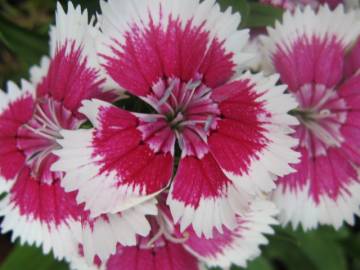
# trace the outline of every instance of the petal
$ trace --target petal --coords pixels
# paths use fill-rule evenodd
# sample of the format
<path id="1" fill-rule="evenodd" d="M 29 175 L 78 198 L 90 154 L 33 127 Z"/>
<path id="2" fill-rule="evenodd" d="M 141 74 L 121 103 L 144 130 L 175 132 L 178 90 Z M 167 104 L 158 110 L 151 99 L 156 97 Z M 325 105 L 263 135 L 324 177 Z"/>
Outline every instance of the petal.
<path id="1" fill-rule="evenodd" d="M 83 249 L 82 249 L 85 259 L 90 266 L 93 261 L 94 257 L 96 257 L 102 261 L 107 261 L 110 256 L 116 253 L 116 247 L 120 244 L 123 246 L 135 246 L 137 243 L 137 237 L 139 236 L 146 237 L 149 233 L 151 228 L 146 216 L 149 215 L 156 215 L 157 213 L 156 200 L 150 200 L 127 210 L 116 214 L 106 214 L 94 219 L 90 218 L 89 215 L 83 215 L 81 222 L 82 227 L 80 232 L 77 234 L 81 237 L 78 241 L 82 245 Z"/>
<path id="2" fill-rule="evenodd" d="M 18 128 L 27 122 L 32 116 L 34 105 L 34 90 L 32 85 L 25 81 L 22 81 L 22 85 L 21 89 L 11 82 L 8 83 L 8 92 L 6 93 L 0 91 L 0 177 L 7 181 L 14 179 L 19 171 L 25 163 L 25 155 L 18 149 L 16 140 Z"/>
<path id="3" fill-rule="evenodd" d="M 235 215 L 243 210 L 249 200 L 249 196 L 238 191 L 224 174 L 210 153 L 209 153 L 200 158 L 193 156 L 187 156 L 182 158 L 179 164 L 178 170 L 170 190 L 167 200 L 169 206 L 175 223 L 179 222 L 182 232 L 191 224 L 195 231 L 199 236 L 203 235 L 208 238 L 212 236 L 215 227 L 221 232 L 223 225 L 231 229 L 235 226 Z"/>
<path id="4" fill-rule="evenodd" d="M 0 177 L 0 201 L 2 200 L 2 196 L 6 193 L 10 191 L 12 184 L 13 184 L 12 181 L 8 181 Z"/>
<path id="5" fill-rule="evenodd" d="M 1 201 L 0 212 L 4 219 L 1 225 L 2 233 L 12 231 L 12 240 L 14 241 L 19 238 L 21 244 L 26 243 L 30 245 L 42 246 L 44 253 L 54 252 L 55 257 L 59 259 L 68 258 L 77 251 L 77 244 L 75 236 L 72 231 L 72 228 L 81 225 L 76 221 L 81 211 L 76 202 L 74 193 L 65 193 L 58 182 L 51 185 L 40 183 L 40 181 L 32 177 L 29 169 L 25 167 L 20 172 L 15 182 L 8 195 Z"/>
<path id="6" fill-rule="evenodd" d="M 280 73 L 282 81 L 289 85 L 290 90 L 295 91 L 304 84 L 309 83 L 315 83 L 322 84 L 328 87 L 332 87 L 341 80 L 343 71 L 343 60 L 345 51 L 357 38 L 359 34 L 360 22 L 357 18 L 354 11 L 346 12 L 341 4 L 334 11 L 330 11 L 327 5 L 319 8 L 318 12 L 314 12 L 309 6 L 303 12 L 301 8 L 297 8 L 294 15 L 289 10 L 285 13 L 281 24 L 277 23 L 274 28 L 268 28 L 268 36 L 263 37 L 262 41 L 265 54 L 272 68 L 271 72 L 275 71 Z"/>
<path id="7" fill-rule="evenodd" d="M 357 41 L 355 44 L 352 48 L 348 55 L 346 56 L 345 65 L 345 75 L 347 78 L 350 77 L 356 73 L 360 68 L 360 39 L 359 37 Z"/>
<path id="8" fill-rule="evenodd" d="M 337 229 L 345 222 L 353 226 L 354 222 L 354 215 L 360 215 L 360 184 L 358 178 L 358 174 L 348 159 L 345 158 L 341 150 L 336 148 L 330 148 L 325 155 L 319 156 L 315 158 L 310 157 L 306 150 L 302 149 L 303 155 L 302 161 L 297 167 L 299 172 L 292 174 L 280 179 L 278 187 L 273 196 L 275 202 L 281 211 L 280 219 L 283 224 L 292 223 L 294 228 L 301 224 L 305 230 L 315 228 L 320 224 L 332 225 Z"/>
<path id="9" fill-rule="evenodd" d="M 270 226 L 278 224 L 275 218 L 278 212 L 274 204 L 268 201 L 260 199 L 256 199 L 251 204 L 245 213 L 236 217 L 236 227 L 232 230 L 225 229 L 223 233 L 216 232 L 211 239 L 200 238 L 192 231 L 188 229 L 189 238 L 184 245 L 188 251 L 211 267 L 217 266 L 224 268 L 229 267 L 234 264 L 245 268 L 248 261 L 260 255 L 261 251 L 259 246 L 269 243 L 263 234 L 273 234 L 273 230 Z"/>
<path id="10" fill-rule="evenodd" d="M 99 42 L 99 52 L 102 57 L 103 63 L 111 77 L 120 85 L 135 95 L 146 96 L 154 84 L 163 77 L 176 77 L 184 81 L 189 81 L 199 73 L 203 75 L 205 83 L 211 88 L 221 84 L 234 74 L 236 64 L 242 65 L 249 59 L 249 55 L 245 53 L 240 54 L 248 39 L 248 34 L 246 30 L 236 31 L 241 19 L 239 13 L 231 14 L 231 8 L 222 13 L 218 4 L 213 0 L 202 1 L 194 0 L 179 1 L 173 0 L 164 2 L 159 0 L 146 1 L 140 0 L 132 1 L 128 0 L 119 2 L 112 0 L 101 2 L 102 15 L 100 19 L 103 35 Z"/>
<path id="11" fill-rule="evenodd" d="M 135 205 L 157 194 L 168 185 L 172 175 L 173 159 L 171 152 L 154 151 L 148 143 L 144 143 L 141 132 L 138 128 L 140 121 L 137 117 L 130 113 L 104 102 L 95 100 L 86 102 L 81 111 L 93 122 L 95 129 L 91 130 L 66 131 L 62 133 L 64 139 L 58 141 L 63 149 L 55 152 L 61 159 L 51 168 L 56 171 L 63 171 L 67 173 L 62 184 L 67 191 L 78 190 L 78 203 L 85 202 L 86 209 L 91 210 L 91 215 L 95 217 L 103 213 L 117 213 Z"/>
<path id="12" fill-rule="evenodd" d="M 273 175 L 284 175 L 293 171 L 289 164 L 298 162 L 298 154 L 291 148 L 297 145 L 297 140 L 288 135 L 293 131 L 289 126 L 297 123 L 296 119 L 287 114 L 290 109 L 296 107 L 294 100 L 287 94 L 283 94 L 284 86 L 275 86 L 278 76 L 266 78 L 262 74 L 257 75 L 245 74 L 234 81 L 214 90 L 212 98 L 218 102 L 222 117 L 218 122 L 216 129 L 212 131 L 208 139 L 209 148 L 218 163 L 228 177 L 241 189 L 245 189 L 249 192 L 260 191 L 270 191 L 275 187 Z"/>
<path id="13" fill-rule="evenodd" d="M 95 98 L 116 99 L 113 93 L 103 93 L 103 90 L 110 90 L 106 82 L 106 76 L 99 63 L 95 48 L 95 38 L 100 33 L 93 19 L 89 25 L 87 10 L 82 12 L 80 6 L 75 7 L 69 1 L 67 14 L 58 3 L 56 14 L 56 25 L 51 28 L 51 40 L 50 44 L 51 50 L 51 59 L 43 58 L 39 67 L 33 67 L 31 70 L 31 77 L 34 84 L 37 85 L 37 98 L 50 96 L 56 100 L 62 102 L 66 108 L 76 114 L 83 99 Z"/>
<path id="14" fill-rule="evenodd" d="M 107 270 L 123 269 L 124 270 L 140 270 L 144 269 L 151 270 L 156 270 L 160 269 L 165 270 L 181 270 L 185 269 L 190 270 L 200 270 L 197 259 L 185 250 L 181 244 L 174 244 L 165 240 L 163 245 L 158 247 L 147 249 L 136 247 L 118 248 L 118 253 L 110 258 L 106 265 Z"/>
<path id="15" fill-rule="evenodd" d="M 342 149 L 346 154 L 348 159 L 358 166 L 360 165 L 360 125 L 359 121 L 360 117 L 359 111 L 360 105 L 360 94 L 359 90 L 360 84 L 360 74 L 353 76 L 347 80 L 340 86 L 338 91 L 340 95 L 345 101 L 347 107 L 345 112 L 346 114 L 346 121 L 341 125 L 340 133 L 343 139 Z"/>

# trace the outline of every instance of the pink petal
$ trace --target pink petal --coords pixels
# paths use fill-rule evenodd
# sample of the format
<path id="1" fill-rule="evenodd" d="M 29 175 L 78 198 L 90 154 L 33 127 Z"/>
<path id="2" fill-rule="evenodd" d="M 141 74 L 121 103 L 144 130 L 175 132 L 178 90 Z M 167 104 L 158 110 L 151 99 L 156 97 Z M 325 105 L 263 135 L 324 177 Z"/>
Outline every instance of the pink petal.
<path id="1" fill-rule="evenodd" d="M 360 187 L 356 170 L 345 156 L 341 149 L 334 148 L 330 148 L 325 155 L 315 157 L 310 159 L 303 150 L 304 155 L 301 163 L 297 168 L 299 172 L 289 175 L 279 180 L 279 185 L 274 195 L 274 199 L 281 211 L 281 220 L 284 224 L 290 222 L 296 227 L 300 224 L 306 229 L 314 228 L 321 224 L 333 225 L 338 229 L 345 221 L 350 224 L 354 224 L 354 214 L 360 215 L 359 207 L 360 201 L 359 197 Z"/>
<path id="2" fill-rule="evenodd" d="M 269 173 L 277 175 L 283 175 L 293 171 L 287 164 L 297 162 L 297 155 L 291 148 L 298 143 L 287 135 L 287 128 L 283 125 L 290 124 L 294 120 L 286 114 L 295 104 L 290 97 L 282 94 L 281 89 L 274 89 L 268 84 L 264 85 L 261 76 L 254 77 L 247 74 L 228 84 L 214 90 L 212 96 L 217 102 L 223 118 L 217 122 L 217 128 L 212 131 L 208 139 L 209 149 L 224 172 L 238 187 L 251 191 L 258 190 L 269 191 L 274 188 L 273 179 Z"/>
<path id="3" fill-rule="evenodd" d="M 197 260 L 179 244 L 174 244 L 165 240 L 164 246 L 162 246 L 146 249 L 140 248 L 138 247 L 118 248 L 118 253 L 110 258 L 106 265 L 107 270 L 123 269 L 124 270 L 141 270 L 145 269 L 152 270 L 156 270 L 160 269 L 165 270 L 181 270 L 185 269 L 190 270 L 200 270 Z"/>
<path id="4" fill-rule="evenodd" d="M 304 84 L 313 83 L 322 84 L 330 88 L 337 84 L 341 80 L 343 69 L 344 48 L 338 40 L 336 36 L 327 36 L 323 38 L 320 38 L 314 35 L 310 36 L 303 35 L 293 42 L 291 47 L 285 50 L 282 46 L 282 44 L 278 44 L 278 50 L 273 56 L 273 62 L 276 69 L 280 74 L 283 82 L 289 85 L 290 90 L 295 91 Z"/>
<path id="5" fill-rule="evenodd" d="M 242 215 L 238 215 L 236 219 L 236 227 L 232 230 L 224 229 L 223 233 L 216 232 L 211 239 L 199 238 L 192 229 L 185 231 L 190 235 L 188 240 L 184 244 L 185 248 L 209 266 L 216 266 L 225 268 L 229 267 L 233 264 L 243 267 L 246 267 L 248 261 L 252 260 L 260 254 L 259 246 L 268 242 L 263 234 L 272 234 L 273 232 L 271 225 L 277 224 L 277 222 L 274 218 L 277 213 L 277 210 L 271 202 L 259 200 L 255 200 L 251 204 L 248 210 Z"/>
<path id="6" fill-rule="evenodd" d="M 345 75 L 347 78 L 350 77 L 356 73 L 360 68 L 360 38 L 359 38 L 350 52 L 346 57 L 345 64 Z"/>
<path id="7" fill-rule="evenodd" d="M 28 91 L 22 91 L 18 90 L 18 95 L 13 98 L 13 100 L 10 99 L 10 93 L 8 93 L 8 97 L 5 95 L 0 95 L 2 102 L 6 103 L 2 109 L 0 105 L 0 176 L 4 177 L 6 181 L 14 178 L 25 163 L 25 156 L 17 147 L 17 141 L 16 139 L 18 128 L 27 122 L 31 118 L 34 108 L 34 100 L 31 93 Z M 14 87 L 17 88 L 16 86 L 12 85 L 9 90 Z"/>
<path id="8" fill-rule="evenodd" d="M 236 15 L 230 15 L 229 11 L 224 16 L 213 2 L 200 3 L 196 1 L 189 3 L 178 2 L 174 5 L 160 1 L 136 7 L 136 11 L 130 2 L 115 3 L 111 1 L 102 5 L 103 15 L 103 37 L 102 46 L 100 50 L 106 70 L 117 83 L 135 95 L 142 96 L 149 94 L 154 84 L 163 77 L 176 77 L 185 82 L 189 81 L 198 74 L 203 74 L 205 83 L 210 87 L 215 87 L 225 82 L 234 74 L 235 62 L 235 50 L 232 43 L 235 39 L 236 29 L 239 21 Z M 122 15 L 122 22 L 116 25 L 112 25 L 115 13 Z M 220 21 L 214 24 L 206 16 L 211 12 L 213 17 L 222 16 Z M 186 10 L 186 16 L 181 16 L 181 12 Z M 241 39 L 238 44 L 240 49 L 243 41 Z"/>
<path id="9" fill-rule="evenodd" d="M 94 216 L 104 213 L 116 213 L 124 210 L 134 205 L 137 201 L 141 202 L 155 195 L 168 185 L 172 175 L 173 159 L 171 153 L 158 151 L 154 151 L 149 144 L 144 143 L 141 132 L 138 128 L 140 120 L 135 116 L 110 104 L 96 100 L 87 103 L 82 110 L 93 122 L 97 129 L 87 130 L 69 131 L 62 134 L 65 139 L 58 141 L 65 149 L 55 152 L 61 159 L 54 165 L 53 170 L 66 171 L 66 176 L 62 183 L 66 190 L 79 190 L 78 201 L 86 203 L 86 208 L 90 210 Z M 82 175 L 80 180 L 78 174 Z M 123 202 L 128 199 L 128 203 Z"/>
<path id="10" fill-rule="evenodd" d="M 247 203 L 248 197 L 244 194 L 239 193 L 233 186 L 230 180 L 224 174 L 210 153 L 207 153 L 202 159 L 192 156 L 185 156 L 181 160 L 167 200 L 169 206 L 173 217 L 176 222 L 180 220 L 181 230 L 184 230 L 191 224 L 198 235 L 205 235 L 205 237 L 211 237 L 214 226 L 220 231 L 223 225 L 231 229 L 234 225 L 236 213 L 242 211 L 243 207 Z M 207 210 L 212 208 L 212 212 Z"/>
<path id="11" fill-rule="evenodd" d="M 89 67 L 87 59 L 82 57 L 82 49 L 75 47 L 75 43 L 69 41 L 61 47 L 57 49 L 56 53 L 50 63 L 47 74 L 37 87 L 37 94 L 38 98 L 50 96 L 56 100 L 63 102 L 64 106 L 76 114 L 80 106 L 82 100 L 97 97 L 101 94 L 100 84 L 104 81 L 99 78 L 99 74 L 96 69 Z"/>
<path id="12" fill-rule="evenodd" d="M 76 227 L 77 219 L 82 212 L 81 207 L 78 206 L 75 199 L 75 193 L 65 193 L 58 181 L 51 185 L 45 184 L 34 178 L 31 175 L 30 169 L 25 167 L 20 172 L 9 194 L 1 203 L 1 214 L 4 218 L 2 225 L 2 233 L 12 231 L 12 240 L 19 238 L 22 244 L 26 243 L 32 245 L 42 246 L 44 253 L 48 253 L 52 250 L 55 256 L 60 259 L 69 257 L 76 252 L 77 246 L 76 238 L 71 229 Z"/>

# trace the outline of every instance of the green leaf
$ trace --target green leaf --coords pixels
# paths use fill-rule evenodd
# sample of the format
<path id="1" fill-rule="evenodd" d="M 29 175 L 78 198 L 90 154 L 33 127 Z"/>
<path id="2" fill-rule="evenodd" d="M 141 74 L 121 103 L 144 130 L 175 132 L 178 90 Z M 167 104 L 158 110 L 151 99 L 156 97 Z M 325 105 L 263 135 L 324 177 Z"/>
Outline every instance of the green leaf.
<path id="1" fill-rule="evenodd" d="M 274 270 L 274 269 L 269 261 L 269 260 L 262 256 L 248 263 L 248 265 L 246 268 L 234 267 L 234 266 L 230 269 L 233 270 Z"/>
<path id="2" fill-rule="evenodd" d="M 39 34 L 20 27 L 1 16 L 0 17 L 0 41 L 1 41 L 22 60 L 28 64 L 32 64 L 37 63 L 41 56 L 47 54 L 48 50 L 48 37 L 44 35 Z"/>
<path id="3" fill-rule="evenodd" d="M 16 246 L 0 267 L 0 270 L 25 270 L 23 269 L 30 270 L 68 270 L 68 265 L 62 262 L 55 261 L 52 254 L 44 256 L 40 249 L 34 247 L 26 246 Z"/>
<path id="4" fill-rule="evenodd" d="M 274 24 L 276 20 L 281 20 L 284 10 L 280 8 L 272 7 L 274 6 L 258 3 L 249 3 L 250 10 L 250 14 L 247 21 L 247 27 L 263 27 L 275 25 Z"/>
<path id="5" fill-rule="evenodd" d="M 316 266 L 314 264 L 300 248 L 299 242 L 294 235 L 290 232 L 279 227 L 276 227 L 275 235 L 269 236 L 268 238 L 270 242 L 264 249 L 263 256 L 269 259 L 282 265 L 284 269 L 291 270 L 297 270 L 301 269 L 312 270 L 316 270 Z"/>
<path id="6" fill-rule="evenodd" d="M 325 227 L 319 229 L 315 231 L 306 232 L 298 231 L 294 233 L 299 241 L 299 247 L 316 266 L 318 270 L 344 270 L 348 269 L 346 260 L 344 252 L 339 240 L 343 237 L 340 233 L 330 228 Z"/>
<path id="7" fill-rule="evenodd" d="M 241 15 L 241 27 L 244 27 L 247 23 L 248 18 L 250 13 L 250 8 L 249 4 L 247 0 L 220 0 L 219 2 L 222 9 L 222 10 L 226 10 L 227 8 L 231 6 L 233 8 L 233 12 L 239 12 Z"/>

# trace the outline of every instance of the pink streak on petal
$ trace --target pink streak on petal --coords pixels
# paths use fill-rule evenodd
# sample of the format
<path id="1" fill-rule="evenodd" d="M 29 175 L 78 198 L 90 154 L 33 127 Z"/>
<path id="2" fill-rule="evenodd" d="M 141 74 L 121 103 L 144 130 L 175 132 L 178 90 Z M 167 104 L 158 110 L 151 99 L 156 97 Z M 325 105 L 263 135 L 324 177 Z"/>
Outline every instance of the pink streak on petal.
<path id="1" fill-rule="evenodd" d="M 102 95 L 100 86 L 103 81 L 98 78 L 98 70 L 89 67 L 87 58 L 82 57 L 82 48 L 76 48 L 74 42 L 67 42 L 62 47 L 58 48 L 54 57 L 51 61 L 47 76 L 43 78 L 42 82 L 37 86 L 37 97 L 40 98 L 49 96 L 60 102 L 62 102 L 66 109 L 71 110 L 74 114 L 78 114 L 77 111 L 81 105 L 82 100 L 98 97 Z"/>
<path id="2" fill-rule="evenodd" d="M 218 40 L 214 40 L 211 45 L 206 55 L 200 68 L 200 73 L 205 74 L 204 79 L 204 83 L 211 88 L 215 88 L 225 83 L 233 76 L 234 72 L 235 65 L 232 61 L 234 54 L 232 53 L 227 53 L 224 48 L 223 41 L 221 44 Z"/>
<path id="3" fill-rule="evenodd" d="M 346 193 L 351 194 L 351 190 L 347 188 L 353 181 L 357 181 L 357 174 L 355 169 L 349 161 L 344 156 L 340 150 L 335 148 L 330 148 L 327 152 L 326 156 L 319 156 L 309 160 L 305 152 L 300 165 L 296 165 L 299 172 L 287 176 L 281 179 L 280 182 L 284 187 L 284 189 L 290 188 L 293 191 L 299 189 L 308 181 L 310 182 L 310 192 L 309 197 L 313 199 L 319 205 L 321 196 L 326 196 L 335 201 L 340 197 L 342 193 Z"/>
<path id="4" fill-rule="evenodd" d="M 345 62 L 345 77 L 348 78 L 355 74 L 360 68 L 360 37 L 355 44 L 354 46 L 346 57 Z"/>
<path id="5" fill-rule="evenodd" d="M 149 15 L 151 20 L 148 26 L 132 25 L 130 30 L 125 35 L 125 43 L 121 44 L 113 37 L 115 44 L 112 48 L 113 56 L 107 55 L 102 55 L 106 62 L 105 66 L 108 72 L 117 83 L 135 95 L 142 96 L 149 94 L 152 87 L 160 78 L 167 77 L 176 77 L 186 82 L 191 80 L 198 73 L 203 74 L 205 83 L 211 87 L 217 86 L 228 80 L 234 73 L 234 64 L 232 61 L 233 54 L 225 51 L 222 41 L 215 39 L 209 44 L 209 36 L 202 23 L 198 26 L 193 24 L 192 19 L 188 20 L 184 26 L 179 18 L 176 19 L 169 16 L 166 29 L 160 24 L 156 26 Z"/>
<path id="6" fill-rule="evenodd" d="M 215 199 L 223 195 L 226 191 L 230 181 L 223 173 L 214 159 L 211 154 L 207 154 L 201 159 L 191 156 L 187 156 L 181 159 L 178 170 L 173 183 L 173 198 L 184 203 L 187 207 L 189 205 L 198 208 L 201 199 Z"/>
<path id="7" fill-rule="evenodd" d="M 341 97 L 345 100 L 348 107 L 347 116 L 347 120 L 343 125 L 341 129 L 341 133 L 345 140 L 342 148 L 348 156 L 352 162 L 354 162 L 358 167 L 360 164 L 360 125 L 359 121 L 360 117 L 360 110 L 359 112 L 360 104 L 360 75 L 356 75 L 347 80 L 344 84 L 340 86 L 338 91 Z"/>
<path id="8" fill-rule="evenodd" d="M 97 162 L 101 168 L 99 174 L 108 174 L 115 170 L 118 179 L 114 179 L 114 184 L 118 186 L 129 185 L 134 188 L 139 185 L 141 193 L 150 194 L 160 190 L 166 186 L 172 175 L 173 159 L 172 155 L 168 153 L 154 152 L 147 144 L 143 142 L 141 133 L 137 128 L 139 120 L 129 112 L 114 107 L 109 108 L 100 108 L 100 127 L 96 132 L 93 141 L 94 153 L 94 157 L 99 156 L 102 158 Z"/>
<path id="9" fill-rule="evenodd" d="M 19 207 L 21 215 L 34 218 L 44 224 L 51 224 L 60 225 L 66 222 L 69 218 L 77 219 L 82 213 L 82 209 L 76 204 L 76 193 L 66 193 L 60 185 L 60 181 L 56 181 L 50 185 L 42 183 L 39 180 L 32 177 L 30 169 L 26 167 L 20 171 L 20 173 L 15 183 L 10 192 L 10 198 L 13 203 Z"/>
<path id="10" fill-rule="evenodd" d="M 0 175 L 9 180 L 14 178 L 19 171 L 25 163 L 25 158 L 24 154 L 17 149 L 17 144 L 16 139 L 18 128 L 28 121 L 31 117 L 34 109 L 34 100 L 30 95 L 26 95 L 11 103 L 7 109 L 0 114 Z"/>
<path id="11" fill-rule="evenodd" d="M 108 261 L 106 266 L 106 270 L 114 270 L 118 269 L 127 270 L 182 270 L 199 270 L 197 259 L 188 253 L 181 245 L 172 243 L 164 240 L 162 246 L 157 246 L 153 248 L 144 249 L 140 247 L 118 247 L 117 254 L 113 255 Z"/>
<path id="12" fill-rule="evenodd" d="M 212 97 L 217 101 L 222 102 L 218 105 L 224 119 L 218 121 L 218 126 L 216 130 L 212 132 L 208 139 L 208 143 L 211 151 L 222 168 L 230 172 L 240 175 L 247 172 L 252 160 L 257 158 L 262 149 L 269 143 L 263 133 L 267 131 L 262 127 L 263 123 L 257 118 L 261 115 L 265 116 L 268 114 L 264 109 L 263 105 L 257 101 L 259 95 L 253 91 L 246 81 L 237 81 L 219 88 L 215 89 Z"/>
<path id="13" fill-rule="evenodd" d="M 283 177 L 278 178 L 277 183 L 278 185 L 283 187 L 283 191 L 284 193 L 289 191 L 291 192 L 295 192 L 299 190 L 302 190 L 304 186 L 308 183 L 309 179 L 309 158 L 308 151 L 303 147 L 299 147 L 301 148 L 296 149 L 301 155 L 301 159 L 299 163 L 292 165 L 293 168 L 296 169 L 296 172 L 290 174 Z"/>
<path id="14" fill-rule="evenodd" d="M 344 60 L 344 49 L 335 36 L 330 37 L 328 36 L 322 39 L 315 36 L 309 37 L 303 36 L 293 42 L 291 48 L 285 49 L 283 45 L 278 44 L 278 50 L 273 56 L 273 60 L 276 70 L 280 73 L 282 81 L 287 84 L 288 84 L 291 91 L 295 91 L 304 84 L 313 83 L 322 84 L 329 88 L 334 86 L 342 79 Z"/>
<path id="15" fill-rule="evenodd" d="M 234 238 L 239 236 L 235 234 L 239 232 L 232 231 L 224 227 L 223 232 L 224 233 L 220 233 L 216 230 L 214 230 L 213 238 L 207 239 L 203 237 L 198 237 L 192 229 L 189 229 L 185 232 L 190 235 L 189 239 L 184 244 L 189 247 L 199 255 L 205 258 L 215 258 L 219 256 L 223 255 L 224 250 L 228 248 L 232 248 L 232 244 L 234 243 Z"/>

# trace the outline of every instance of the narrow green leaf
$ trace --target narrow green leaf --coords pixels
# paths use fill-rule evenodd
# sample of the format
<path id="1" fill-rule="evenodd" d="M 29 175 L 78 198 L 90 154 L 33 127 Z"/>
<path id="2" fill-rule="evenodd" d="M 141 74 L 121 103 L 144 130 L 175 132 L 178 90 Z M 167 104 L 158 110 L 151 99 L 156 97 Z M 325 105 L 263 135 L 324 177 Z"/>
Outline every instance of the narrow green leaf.
<path id="1" fill-rule="evenodd" d="M 249 3 L 250 10 L 250 14 L 247 21 L 247 27 L 263 27 L 275 25 L 274 24 L 276 20 L 281 20 L 284 10 L 280 8 L 272 7 L 274 6 L 258 3 Z"/>
<path id="2" fill-rule="evenodd" d="M 51 254 L 46 256 L 42 254 L 41 250 L 37 248 L 28 246 L 18 246 L 13 249 L 11 254 L 5 260 L 0 267 L 0 270 L 22 270 L 26 269 L 27 270 L 67 270 L 68 266 L 64 263 L 56 261 Z"/>
<path id="3" fill-rule="evenodd" d="M 47 36 L 40 35 L 20 27 L 11 22 L 4 18 L 5 17 L 0 16 L 0 40 L 12 51 L 24 61 L 28 64 L 32 64 L 38 61 L 42 55 L 47 54 L 48 48 L 48 40 Z"/>

